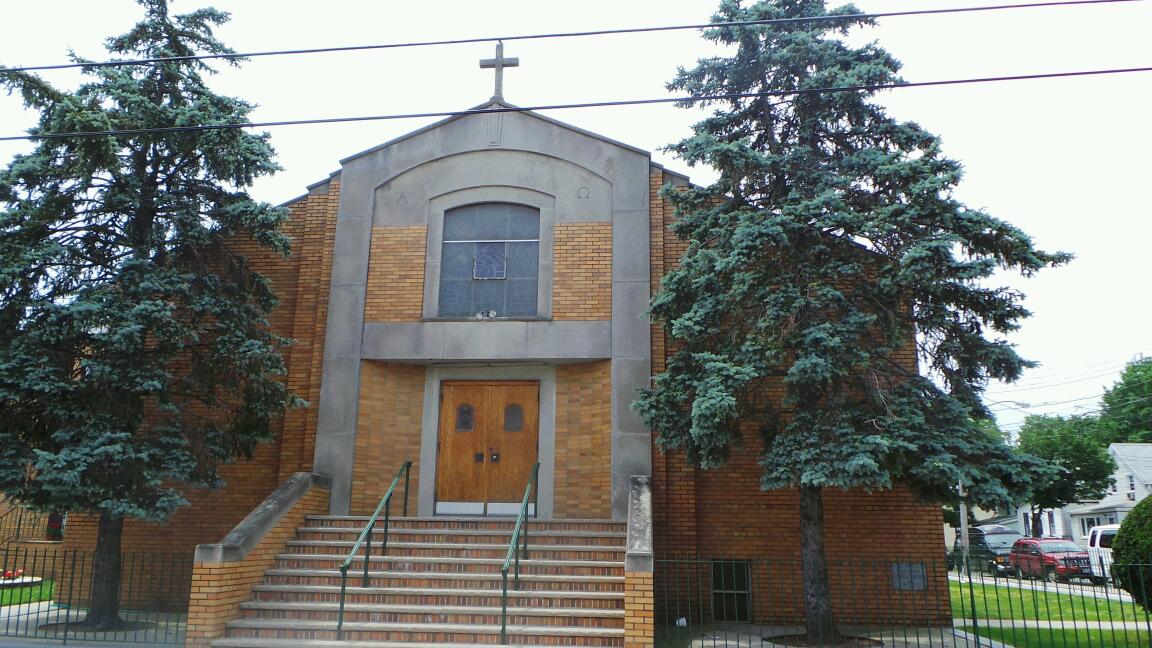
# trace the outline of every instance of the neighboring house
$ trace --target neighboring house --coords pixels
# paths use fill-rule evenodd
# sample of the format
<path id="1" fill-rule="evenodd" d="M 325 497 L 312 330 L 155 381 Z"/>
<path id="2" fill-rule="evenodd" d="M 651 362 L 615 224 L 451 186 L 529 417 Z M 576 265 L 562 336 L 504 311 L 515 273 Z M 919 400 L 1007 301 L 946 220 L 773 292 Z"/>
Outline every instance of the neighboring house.
<path id="1" fill-rule="evenodd" d="M 1060 509 L 1047 509 L 1043 511 L 1043 535 L 1068 538 L 1086 547 L 1089 530 L 1095 526 L 1121 523 L 1133 507 L 1152 492 L 1152 443 L 1114 443 L 1109 446 L 1108 451 L 1118 466 L 1113 475 L 1113 483 L 1108 493 L 1098 501 L 1087 501 L 1066 506 Z M 1018 513 L 1023 531 L 1028 535 L 1031 531 L 1030 508 L 1023 506 Z"/>

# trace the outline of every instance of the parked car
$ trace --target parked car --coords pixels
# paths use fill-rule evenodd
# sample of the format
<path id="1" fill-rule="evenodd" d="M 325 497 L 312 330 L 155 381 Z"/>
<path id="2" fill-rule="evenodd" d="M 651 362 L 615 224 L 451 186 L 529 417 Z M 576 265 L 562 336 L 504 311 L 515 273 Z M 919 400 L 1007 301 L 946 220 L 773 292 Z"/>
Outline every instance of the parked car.
<path id="1" fill-rule="evenodd" d="M 1010 555 L 1011 566 L 1018 575 L 1044 579 L 1053 582 L 1060 581 L 1065 582 L 1072 578 L 1093 578 L 1088 552 L 1069 540 L 1058 538 L 1022 538 L 1013 544 Z"/>
<path id="2" fill-rule="evenodd" d="M 1093 581 L 1099 584 L 1107 581 L 1110 576 L 1112 563 L 1112 544 L 1120 528 L 1118 524 L 1094 526 L 1089 533 L 1088 545 Z"/>
<path id="3" fill-rule="evenodd" d="M 1009 560 L 1009 553 L 1012 546 L 1023 535 L 1012 529 L 998 524 L 988 524 L 969 528 L 969 563 L 974 572 L 987 572 L 995 576 L 1007 575 L 1014 572 Z M 962 547 L 958 536 L 953 549 L 954 561 L 962 568 Z"/>

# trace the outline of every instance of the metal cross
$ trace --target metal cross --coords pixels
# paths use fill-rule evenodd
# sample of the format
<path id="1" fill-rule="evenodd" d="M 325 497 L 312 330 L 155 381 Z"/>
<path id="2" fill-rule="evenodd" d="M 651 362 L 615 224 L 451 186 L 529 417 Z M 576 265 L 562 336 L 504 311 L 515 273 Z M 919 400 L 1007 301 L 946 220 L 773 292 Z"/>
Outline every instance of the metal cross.
<path id="1" fill-rule="evenodd" d="M 515 67 L 519 66 L 519 59 L 515 57 L 513 58 L 504 58 L 503 53 L 503 42 L 498 42 L 496 48 L 496 54 L 495 58 L 479 60 L 481 69 L 495 68 L 495 92 L 493 98 L 499 100 L 503 99 L 503 69 L 506 67 Z"/>

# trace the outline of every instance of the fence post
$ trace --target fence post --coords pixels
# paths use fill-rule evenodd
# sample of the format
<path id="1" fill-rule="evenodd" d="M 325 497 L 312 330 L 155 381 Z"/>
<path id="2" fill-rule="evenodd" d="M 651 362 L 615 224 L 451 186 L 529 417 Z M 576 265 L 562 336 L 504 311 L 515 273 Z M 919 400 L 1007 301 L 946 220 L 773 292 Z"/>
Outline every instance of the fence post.
<path id="1" fill-rule="evenodd" d="M 974 585 L 972 579 L 972 570 L 969 556 L 966 554 L 963 556 L 968 579 L 969 599 L 973 623 L 972 628 L 975 641 L 975 648 L 981 648 L 980 637 L 978 633 L 979 626 L 978 613 L 976 609 L 976 605 L 974 591 Z"/>

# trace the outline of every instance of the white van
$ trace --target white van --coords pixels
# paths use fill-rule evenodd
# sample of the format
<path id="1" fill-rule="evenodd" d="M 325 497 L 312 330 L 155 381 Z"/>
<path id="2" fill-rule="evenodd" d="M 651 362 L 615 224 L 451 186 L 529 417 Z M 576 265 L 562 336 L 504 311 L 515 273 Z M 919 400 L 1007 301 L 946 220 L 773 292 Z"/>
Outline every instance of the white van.
<path id="1" fill-rule="evenodd" d="M 1109 580 L 1112 562 L 1112 544 L 1121 525 L 1115 524 L 1092 527 L 1089 532 L 1087 550 L 1090 556 L 1092 574 L 1094 582 L 1101 583 Z"/>

